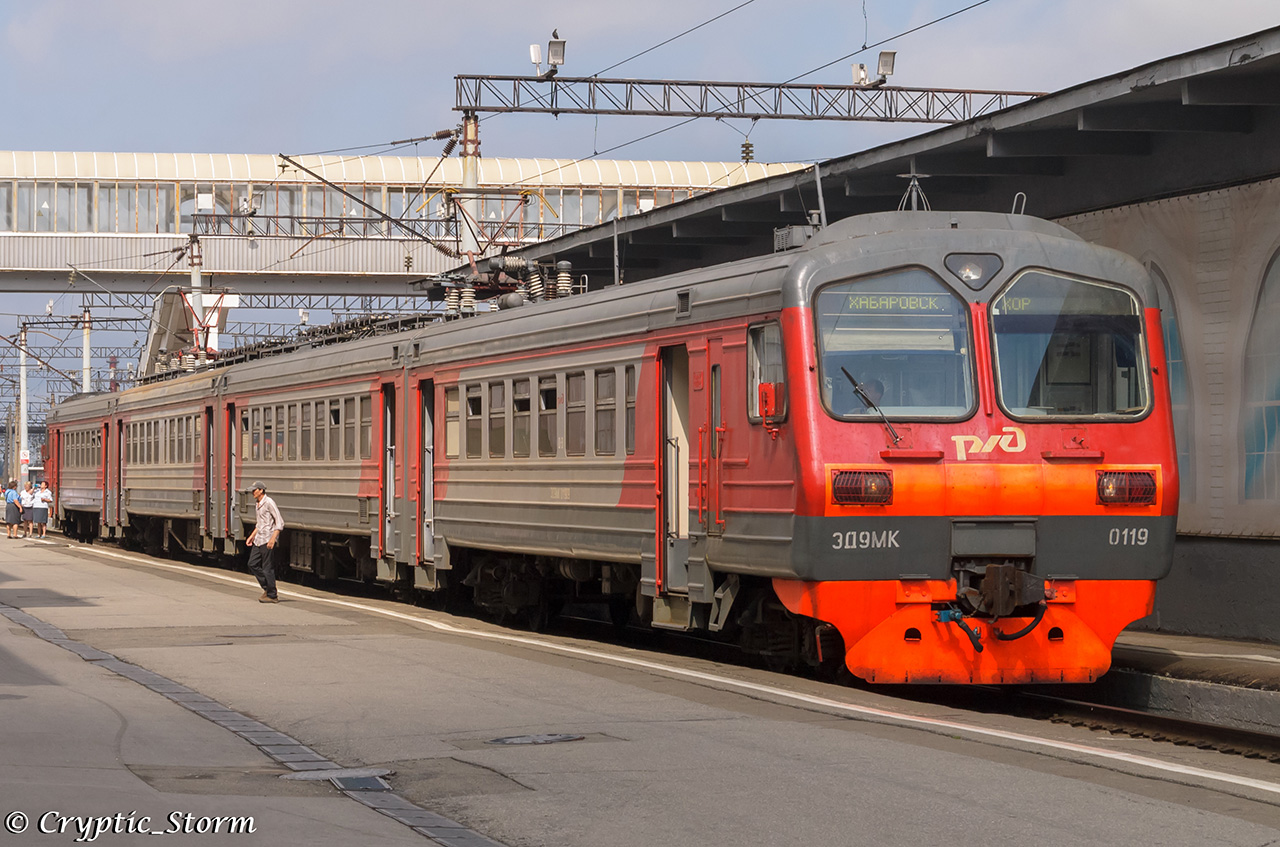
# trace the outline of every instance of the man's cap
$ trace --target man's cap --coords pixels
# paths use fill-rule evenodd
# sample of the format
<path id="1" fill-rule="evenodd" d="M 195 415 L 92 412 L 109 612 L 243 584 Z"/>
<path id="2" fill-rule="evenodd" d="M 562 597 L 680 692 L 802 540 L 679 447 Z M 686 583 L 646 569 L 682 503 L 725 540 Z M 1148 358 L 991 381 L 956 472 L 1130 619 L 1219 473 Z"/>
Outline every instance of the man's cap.
<path id="1" fill-rule="evenodd" d="M 265 484 L 260 481 L 254 481 L 250 487 L 250 491 L 257 490 L 262 489 L 260 490 L 266 491 L 267 489 Z"/>

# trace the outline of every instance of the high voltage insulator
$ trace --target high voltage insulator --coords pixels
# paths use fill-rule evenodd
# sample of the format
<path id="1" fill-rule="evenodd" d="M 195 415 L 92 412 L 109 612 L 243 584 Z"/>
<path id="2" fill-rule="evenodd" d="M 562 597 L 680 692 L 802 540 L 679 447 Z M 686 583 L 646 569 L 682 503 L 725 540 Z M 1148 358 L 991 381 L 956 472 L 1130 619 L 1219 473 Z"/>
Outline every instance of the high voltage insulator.
<path id="1" fill-rule="evenodd" d="M 461 313 L 467 315 L 474 314 L 476 310 L 475 295 L 475 288 L 468 284 L 463 287 L 461 292 L 460 305 Z"/>
<path id="2" fill-rule="evenodd" d="M 556 298 L 562 298 L 569 297 L 572 293 L 571 263 L 565 261 L 557 262 L 556 268 L 557 272 L 556 281 Z"/>
<path id="3" fill-rule="evenodd" d="M 542 300 L 544 296 L 544 287 L 542 277 L 540 272 L 536 265 L 530 269 L 528 281 L 528 294 L 531 300 L 535 301 Z"/>
<path id="4" fill-rule="evenodd" d="M 450 287 L 445 292 L 446 315 L 451 316 L 455 316 L 459 314 L 460 298 L 460 294 L 457 288 Z"/>
<path id="5" fill-rule="evenodd" d="M 754 150 L 753 145 L 750 141 L 744 141 L 741 146 L 741 154 L 743 163 L 748 163 L 752 162 L 754 157 L 753 154 Z"/>

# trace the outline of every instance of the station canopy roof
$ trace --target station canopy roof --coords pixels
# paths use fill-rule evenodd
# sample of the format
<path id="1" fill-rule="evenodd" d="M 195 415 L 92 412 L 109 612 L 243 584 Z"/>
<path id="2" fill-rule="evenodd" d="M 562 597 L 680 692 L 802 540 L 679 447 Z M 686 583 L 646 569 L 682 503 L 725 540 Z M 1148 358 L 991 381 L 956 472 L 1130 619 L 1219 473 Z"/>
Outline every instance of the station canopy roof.
<path id="1" fill-rule="evenodd" d="M 1261 180 L 1280 174 L 1280 28 L 1274 28 L 1072 87 L 985 116 L 819 164 L 827 220 L 900 208 L 909 181 L 900 175 L 917 173 L 926 198 L 933 210 L 1011 212 L 1025 194 L 1025 213 L 1048 219 Z M 593 287 L 613 280 L 614 242 L 625 282 L 772 252 L 776 228 L 806 224 L 819 205 L 812 167 L 717 191 L 514 251 L 510 254 L 539 262 L 571 261 L 576 275 L 589 273 Z"/>
<path id="2" fill-rule="evenodd" d="M 126 181 L 141 180 L 221 183 L 318 183 L 312 176 L 286 165 L 278 156 L 260 154 L 0 151 L 0 180 L 69 181 Z M 659 188 L 719 189 L 799 169 L 800 165 L 763 163 L 489 158 L 480 158 L 479 181 L 480 186 L 635 186 Z M 460 158 L 388 156 L 305 156 L 291 157 L 330 180 L 337 183 L 410 184 L 461 185 L 463 164 Z"/>

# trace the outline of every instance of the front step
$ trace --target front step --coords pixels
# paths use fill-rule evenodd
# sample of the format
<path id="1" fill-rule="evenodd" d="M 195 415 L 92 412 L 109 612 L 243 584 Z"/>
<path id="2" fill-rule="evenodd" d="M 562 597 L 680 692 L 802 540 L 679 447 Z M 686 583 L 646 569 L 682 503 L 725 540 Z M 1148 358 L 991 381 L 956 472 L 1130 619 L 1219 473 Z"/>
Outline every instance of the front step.
<path id="1" fill-rule="evenodd" d="M 665 596 L 653 598 L 652 617 L 652 627 L 686 631 L 691 628 L 693 605 L 687 596 L 669 594 Z"/>

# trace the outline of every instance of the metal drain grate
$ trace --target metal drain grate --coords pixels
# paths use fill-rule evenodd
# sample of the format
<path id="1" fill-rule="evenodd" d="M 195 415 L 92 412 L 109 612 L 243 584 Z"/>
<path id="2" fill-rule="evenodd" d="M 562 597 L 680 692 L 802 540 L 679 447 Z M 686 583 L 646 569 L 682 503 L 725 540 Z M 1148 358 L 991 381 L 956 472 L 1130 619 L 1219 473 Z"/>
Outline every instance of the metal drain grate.
<path id="1" fill-rule="evenodd" d="M 344 777 L 330 777 L 331 782 L 339 789 L 345 791 L 390 791 L 391 787 L 389 783 L 377 776 L 346 776 Z"/>
<path id="2" fill-rule="evenodd" d="M 486 744 L 505 745 L 536 745 L 557 743 L 582 740 L 585 736 L 570 734 L 542 734 L 504 737 L 490 740 Z"/>

